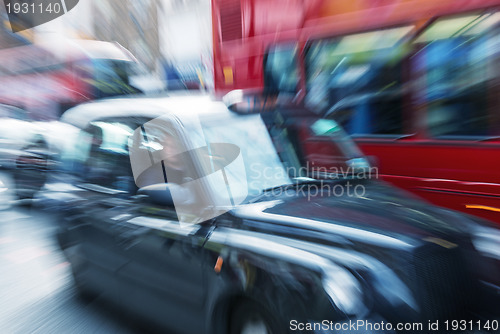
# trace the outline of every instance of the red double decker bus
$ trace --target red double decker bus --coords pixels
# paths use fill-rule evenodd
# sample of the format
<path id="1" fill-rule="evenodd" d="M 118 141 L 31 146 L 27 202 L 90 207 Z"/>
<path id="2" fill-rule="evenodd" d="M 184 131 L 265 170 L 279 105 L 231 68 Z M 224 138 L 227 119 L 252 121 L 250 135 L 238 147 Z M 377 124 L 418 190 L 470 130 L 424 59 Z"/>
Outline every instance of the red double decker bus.
<path id="1" fill-rule="evenodd" d="M 500 0 L 361 0 L 339 1 L 315 0 L 213 0 L 214 58 L 214 80 L 216 91 L 220 93 L 235 89 L 257 89 L 292 93 L 315 111 L 340 123 L 355 139 L 365 154 L 377 157 L 380 174 L 387 181 L 411 191 L 436 204 L 500 222 L 500 114 L 497 110 L 500 98 Z"/>

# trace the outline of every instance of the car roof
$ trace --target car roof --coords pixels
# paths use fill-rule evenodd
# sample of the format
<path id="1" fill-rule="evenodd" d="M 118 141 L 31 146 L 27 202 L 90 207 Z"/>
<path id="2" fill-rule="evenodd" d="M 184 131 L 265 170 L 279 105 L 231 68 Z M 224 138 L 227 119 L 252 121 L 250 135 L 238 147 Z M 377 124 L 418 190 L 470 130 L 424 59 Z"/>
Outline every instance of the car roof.
<path id="1" fill-rule="evenodd" d="M 62 116 L 60 120 L 80 128 L 85 128 L 92 122 L 111 118 L 136 117 L 154 118 L 165 115 L 172 115 L 184 119 L 191 116 L 197 116 L 201 114 L 232 114 L 221 101 L 216 101 L 210 96 L 206 94 L 181 94 L 172 96 L 154 97 L 145 96 L 107 99 L 83 104 L 66 111 Z"/>

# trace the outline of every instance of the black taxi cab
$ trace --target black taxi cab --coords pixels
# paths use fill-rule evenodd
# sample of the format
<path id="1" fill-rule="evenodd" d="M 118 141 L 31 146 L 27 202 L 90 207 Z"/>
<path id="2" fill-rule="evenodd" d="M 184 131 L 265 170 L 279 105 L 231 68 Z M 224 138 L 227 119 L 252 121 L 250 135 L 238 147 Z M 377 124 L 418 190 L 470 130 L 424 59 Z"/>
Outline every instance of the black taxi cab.
<path id="1" fill-rule="evenodd" d="M 70 262 L 76 286 L 85 295 L 99 294 L 138 314 L 152 325 L 182 333 L 340 333 L 355 329 L 360 333 L 401 331 L 400 324 L 421 323 L 426 331 L 428 322 L 450 319 L 469 319 L 483 307 L 488 311 L 499 309 L 500 231 L 494 224 L 431 205 L 378 179 L 376 171 L 335 121 L 322 119 L 305 109 L 276 106 L 261 113 L 233 112 L 223 103 L 206 96 L 179 96 L 159 98 L 123 98 L 85 104 L 68 111 L 61 120 L 81 129 L 74 146 L 62 153 L 58 167 L 38 196 L 41 207 L 54 209 L 60 215 L 59 244 Z M 315 168 L 313 161 L 329 158 L 330 169 Z M 331 143 L 324 152 L 320 149 L 325 141 Z"/>

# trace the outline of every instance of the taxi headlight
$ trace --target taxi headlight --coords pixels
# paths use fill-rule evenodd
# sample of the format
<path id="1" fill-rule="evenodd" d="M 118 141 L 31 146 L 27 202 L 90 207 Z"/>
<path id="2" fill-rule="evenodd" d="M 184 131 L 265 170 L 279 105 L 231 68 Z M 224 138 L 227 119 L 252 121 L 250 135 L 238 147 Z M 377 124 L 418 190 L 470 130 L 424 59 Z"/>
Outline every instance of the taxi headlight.
<path id="1" fill-rule="evenodd" d="M 500 260 L 500 230 L 493 228 L 481 226 L 477 226 L 474 230 L 472 234 L 472 241 L 475 249 L 485 256 L 496 259 L 496 260 Z"/>

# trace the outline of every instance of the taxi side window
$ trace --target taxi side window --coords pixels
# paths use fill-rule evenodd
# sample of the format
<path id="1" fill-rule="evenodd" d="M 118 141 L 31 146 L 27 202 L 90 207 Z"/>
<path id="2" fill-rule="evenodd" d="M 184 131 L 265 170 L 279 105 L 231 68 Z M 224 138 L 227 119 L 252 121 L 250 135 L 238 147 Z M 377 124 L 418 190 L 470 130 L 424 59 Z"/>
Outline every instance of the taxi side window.
<path id="1" fill-rule="evenodd" d="M 98 121 L 92 123 L 86 131 L 89 137 L 87 158 L 81 167 L 83 169 L 85 181 L 91 183 L 110 188 L 134 193 L 135 186 L 133 180 L 127 144 L 129 138 L 133 132 L 132 128 L 124 123 L 116 122 L 106 122 Z"/>

